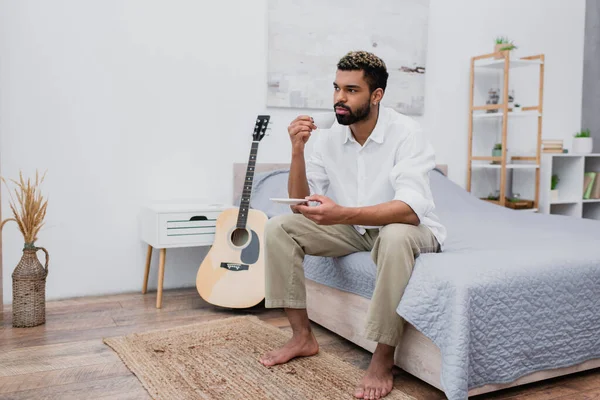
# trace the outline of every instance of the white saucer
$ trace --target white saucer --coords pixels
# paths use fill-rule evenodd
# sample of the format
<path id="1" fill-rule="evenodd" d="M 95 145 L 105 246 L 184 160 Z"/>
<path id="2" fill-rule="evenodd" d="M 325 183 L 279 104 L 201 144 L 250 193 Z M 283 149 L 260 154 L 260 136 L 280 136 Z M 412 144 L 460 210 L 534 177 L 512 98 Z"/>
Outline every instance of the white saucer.
<path id="1" fill-rule="evenodd" d="M 291 205 L 299 205 L 297 204 L 307 203 L 307 200 L 305 199 L 284 198 L 270 198 L 270 200 L 279 203 Z"/>

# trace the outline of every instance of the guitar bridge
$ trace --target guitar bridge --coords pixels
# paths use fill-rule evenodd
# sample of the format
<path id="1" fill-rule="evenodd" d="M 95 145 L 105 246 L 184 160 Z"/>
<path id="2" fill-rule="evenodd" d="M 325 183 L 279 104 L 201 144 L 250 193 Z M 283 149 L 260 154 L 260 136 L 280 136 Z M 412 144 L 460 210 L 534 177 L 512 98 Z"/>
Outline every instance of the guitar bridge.
<path id="1" fill-rule="evenodd" d="M 220 266 L 231 271 L 237 271 L 248 270 L 250 266 L 246 264 L 236 263 L 221 262 Z"/>

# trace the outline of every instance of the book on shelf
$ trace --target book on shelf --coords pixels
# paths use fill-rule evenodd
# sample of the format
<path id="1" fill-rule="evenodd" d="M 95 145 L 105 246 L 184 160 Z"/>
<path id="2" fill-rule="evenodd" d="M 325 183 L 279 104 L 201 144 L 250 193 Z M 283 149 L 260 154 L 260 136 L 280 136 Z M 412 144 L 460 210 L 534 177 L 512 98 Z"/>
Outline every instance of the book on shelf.
<path id="1" fill-rule="evenodd" d="M 597 171 L 594 180 L 590 185 L 591 188 L 590 193 L 590 199 L 600 199 L 600 171 Z"/>
<path id="2" fill-rule="evenodd" d="M 559 139 L 553 140 L 555 139 L 543 139 L 542 142 L 543 145 L 558 146 L 563 146 L 564 141 Z"/>
<path id="3" fill-rule="evenodd" d="M 584 176 L 584 188 L 583 199 L 590 199 L 592 194 L 592 190 L 595 184 L 596 178 L 598 174 L 595 172 L 586 172 Z"/>
<path id="4" fill-rule="evenodd" d="M 545 139 L 547 140 L 542 140 L 542 151 L 546 153 L 563 153 L 563 140 L 557 139 Z"/>

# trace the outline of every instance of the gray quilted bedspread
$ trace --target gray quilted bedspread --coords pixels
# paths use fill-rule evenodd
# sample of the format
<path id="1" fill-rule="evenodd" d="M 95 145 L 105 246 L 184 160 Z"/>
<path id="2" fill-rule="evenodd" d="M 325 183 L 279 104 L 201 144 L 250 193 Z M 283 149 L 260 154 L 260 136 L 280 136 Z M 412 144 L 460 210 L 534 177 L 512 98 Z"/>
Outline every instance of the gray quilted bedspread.
<path id="1" fill-rule="evenodd" d="M 553 215 L 544 215 L 506 209 L 478 200 L 437 172 L 431 172 L 431 183 L 438 214 L 449 231 L 443 253 L 421 255 L 416 262 L 414 272 L 396 311 L 437 345 L 442 353 L 442 385 L 449 400 L 466 399 L 468 390 L 487 384 L 513 381 L 519 377 L 539 370 L 559 368 L 600 357 L 600 222 Z M 305 277 L 320 283 L 369 298 L 374 287 L 375 267 L 368 252 L 337 258 L 305 257 Z M 262 175 L 256 182 L 253 206 L 266 212 L 270 216 L 290 212 L 286 205 L 279 208 L 268 201 L 268 197 L 286 197 L 287 174 L 280 172 Z"/>

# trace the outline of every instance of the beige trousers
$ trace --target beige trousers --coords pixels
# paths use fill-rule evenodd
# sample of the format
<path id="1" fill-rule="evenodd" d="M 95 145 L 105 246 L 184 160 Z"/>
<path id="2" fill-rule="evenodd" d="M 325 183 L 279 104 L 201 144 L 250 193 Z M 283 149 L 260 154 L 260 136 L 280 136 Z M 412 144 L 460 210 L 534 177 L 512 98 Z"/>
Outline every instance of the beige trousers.
<path id="1" fill-rule="evenodd" d="M 265 306 L 269 308 L 306 308 L 306 293 L 303 263 L 304 255 L 338 257 L 361 251 L 371 251 L 371 256 L 377 267 L 375 288 L 370 303 L 365 326 L 365 337 L 370 340 L 394 346 L 398 345 L 403 331 L 404 321 L 395 311 L 402 297 L 412 272 L 416 257 L 424 252 L 438 252 L 440 247 L 433 233 L 424 225 L 416 226 L 405 224 L 390 224 L 378 229 L 370 229 L 362 236 L 352 225 L 319 225 L 300 214 L 289 214 L 269 219 L 266 230 L 266 293 Z"/>

